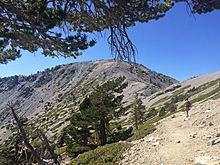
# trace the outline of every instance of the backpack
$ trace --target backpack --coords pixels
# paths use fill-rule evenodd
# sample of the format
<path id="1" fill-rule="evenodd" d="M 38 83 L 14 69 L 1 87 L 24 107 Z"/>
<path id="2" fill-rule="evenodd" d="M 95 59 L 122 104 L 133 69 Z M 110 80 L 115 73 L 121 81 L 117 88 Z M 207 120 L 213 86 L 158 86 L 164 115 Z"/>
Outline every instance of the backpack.
<path id="1" fill-rule="evenodd" d="M 186 107 L 191 107 L 191 104 L 188 100 L 186 103 Z"/>

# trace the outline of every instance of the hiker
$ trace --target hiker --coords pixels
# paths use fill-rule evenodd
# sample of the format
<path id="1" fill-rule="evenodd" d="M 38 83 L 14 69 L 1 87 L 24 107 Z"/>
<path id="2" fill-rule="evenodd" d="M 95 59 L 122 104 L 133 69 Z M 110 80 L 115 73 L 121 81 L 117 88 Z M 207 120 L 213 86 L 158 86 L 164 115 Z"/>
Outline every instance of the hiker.
<path id="1" fill-rule="evenodd" d="M 188 98 L 186 98 L 185 101 L 184 105 L 186 110 L 187 116 L 186 116 L 188 119 L 189 115 L 189 111 L 191 107 L 191 104 Z"/>

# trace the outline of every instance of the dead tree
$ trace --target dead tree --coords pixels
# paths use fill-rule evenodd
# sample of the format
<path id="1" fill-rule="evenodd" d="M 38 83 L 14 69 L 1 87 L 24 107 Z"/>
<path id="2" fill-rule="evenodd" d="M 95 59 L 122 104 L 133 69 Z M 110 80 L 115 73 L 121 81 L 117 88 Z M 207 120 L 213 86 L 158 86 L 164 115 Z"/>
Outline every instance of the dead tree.
<path id="1" fill-rule="evenodd" d="M 37 129 L 36 128 L 37 134 L 38 134 L 40 139 L 41 139 L 42 143 L 43 143 L 50 154 L 51 158 L 54 160 L 54 164 L 59 165 L 60 165 L 60 163 L 58 159 L 58 155 L 54 152 L 54 149 L 50 146 L 49 141 L 46 136 L 42 131 L 43 130 Z"/>
<path id="2" fill-rule="evenodd" d="M 25 145 L 31 152 L 33 156 L 39 165 L 45 165 L 45 164 L 42 159 L 40 155 L 37 150 L 35 150 L 33 146 L 30 144 L 29 139 L 24 129 L 23 124 L 20 120 L 15 111 L 15 107 L 17 103 L 8 103 L 7 106 L 11 111 L 16 123 L 18 127 L 18 129 L 20 133 Z"/>

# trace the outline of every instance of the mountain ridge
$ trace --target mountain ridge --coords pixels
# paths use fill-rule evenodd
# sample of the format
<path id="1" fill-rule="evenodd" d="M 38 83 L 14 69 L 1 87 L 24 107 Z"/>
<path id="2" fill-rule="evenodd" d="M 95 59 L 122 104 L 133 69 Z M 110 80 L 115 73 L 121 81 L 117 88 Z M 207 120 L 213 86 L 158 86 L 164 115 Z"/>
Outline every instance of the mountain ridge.
<path id="1" fill-rule="evenodd" d="M 136 64 L 130 65 L 130 63 L 111 60 L 104 60 L 100 61 L 79 62 L 70 64 L 60 65 L 29 76 L 12 76 L 4 78 L 0 78 L 0 98 L 1 96 L 0 105 L 0 125 L 8 122 L 12 118 L 10 113 L 5 108 L 8 101 L 15 101 L 19 100 L 20 104 L 20 110 L 17 112 L 19 116 L 25 116 L 31 119 L 38 117 L 48 107 L 58 109 L 55 107 L 64 106 L 68 106 L 65 108 L 70 110 L 77 107 L 73 104 L 78 104 L 91 90 L 99 84 L 111 79 L 114 79 L 120 76 L 125 76 L 128 83 L 128 86 L 124 93 L 124 103 L 129 102 L 133 99 L 135 93 L 139 93 L 143 97 L 149 96 L 151 94 L 169 86 L 177 81 L 170 77 L 150 70 L 142 65 Z"/>

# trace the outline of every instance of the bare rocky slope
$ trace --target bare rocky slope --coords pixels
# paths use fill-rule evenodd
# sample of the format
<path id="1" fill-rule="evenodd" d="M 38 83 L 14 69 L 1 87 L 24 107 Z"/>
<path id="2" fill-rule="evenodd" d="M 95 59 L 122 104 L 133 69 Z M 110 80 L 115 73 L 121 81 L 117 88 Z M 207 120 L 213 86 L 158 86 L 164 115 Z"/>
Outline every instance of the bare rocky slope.
<path id="1" fill-rule="evenodd" d="M 128 86 L 124 92 L 125 96 L 123 102 L 125 104 L 131 101 L 135 93 L 139 93 L 142 97 L 146 97 L 177 82 L 176 80 L 167 76 L 155 72 L 143 66 L 144 65 L 134 64 L 130 65 L 129 63 L 110 60 L 105 61 L 81 62 L 57 66 L 54 68 L 46 70 L 30 76 L 16 76 L 0 78 L 0 124 L 1 128 L 0 133 L 0 139 L 5 139 L 7 133 L 3 124 L 8 125 L 11 121 L 11 113 L 5 108 L 8 101 L 14 102 L 18 100 L 20 102 L 20 106 L 17 112 L 20 116 L 25 116 L 32 120 L 36 124 L 47 125 L 51 131 L 51 134 L 56 132 L 60 127 L 64 127 L 68 122 L 69 113 L 77 107 L 78 103 L 80 103 L 83 97 L 87 94 L 97 85 L 111 79 L 121 76 L 125 76 L 128 83 Z M 50 119 L 45 123 L 45 115 Z"/>

